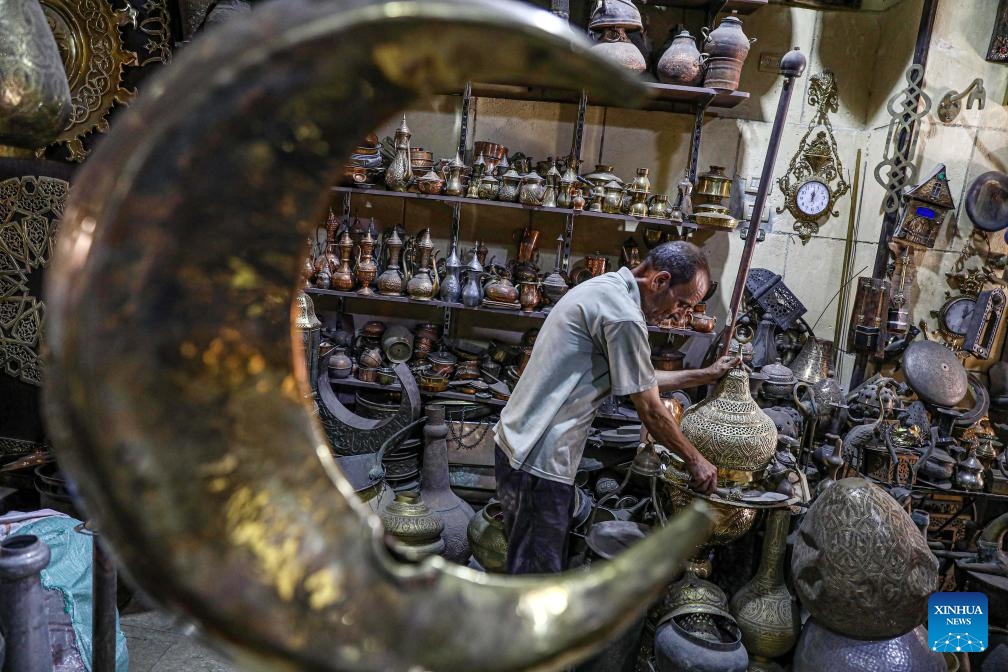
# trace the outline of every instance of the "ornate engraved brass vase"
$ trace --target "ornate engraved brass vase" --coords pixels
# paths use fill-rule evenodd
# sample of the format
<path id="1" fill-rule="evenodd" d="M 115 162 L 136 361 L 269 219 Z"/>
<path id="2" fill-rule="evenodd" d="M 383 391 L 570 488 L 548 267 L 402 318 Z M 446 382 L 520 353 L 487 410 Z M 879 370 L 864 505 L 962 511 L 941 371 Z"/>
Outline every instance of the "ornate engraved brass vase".
<path id="1" fill-rule="evenodd" d="M 309 376 L 309 380 L 317 380 L 319 372 L 319 359 L 321 344 L 321 331 L 322 323 L 317 317 L 312 299 L 304 291 L 298 291 L 296 298 L 296 315 L 294 321 L 294 325 L 301 335 Z"/>
<path id="2" fill-rule="evenodd" d="M 390 190 L 402 192 L 407 190 L 414 180 L 411 164 L 410 151 L 410 143 L 411 133 L 404 114 L 400 127 L 396 130 L 394 140 L 395 153 L 392 161 L 386 170 L 385 179 L 386 185 Z"/>
<path id="3" fill-rule="evenodd" d="M 344 230 L 340 237 L 338 245 L 339 253 L 339 258 L 338 267 L 334 270 L 330 271 L 331 280 L 330 281 L 332 288 L 341 291 L 350 291 L 354 288 L 355 282 L 355 276 L 350 264 L 350 260 L 353 247 L 353 241 L 348 231 Z"/>
<path id="4" fill-rule="evenodd" d="M 732 613 L 742 631 L 742 638 L 751 659 L 750 670 L 753 662 L 769 664 L 769 659 L 782 656 L 792 649 L 797 641 L 801 627 L 799 607 L 784 582 L 784 559 L 791 514 L 788 508 L 778 508 L 769 513 L 763 543 L 762 557 L 756 576 L 733 596 L 730 605 Z"/>
<path id="5" fill-rule="evenodd" d="M 363 295 L 374 295 L 371 284 L 375 279 L 377 274 L 377 266 L 373 258 L 374 241 L 371 235 L 369 227 L 360 241 L 359 245 L 360 249 L 358 255 L 356 267 L 356 278 L 360 286 L 356 293 Z"/>
<path id="6" fill-rule="evenodd" d="M 436 274 L 433 269 L 432 262 L 433 245 L 429 228 L 423 230 L 414 245 L 414 254 L 416 261 L 412 276 L 407 284 L 407 293 L 412 299 L 426 301 L 434 297 L 438 292 L 439 287 Z"/>
<path id="7" fill-rule="evenodd" d="M 444 542 L 440 536 L 443 530 L 443 524 L 422 499 L 420 493 L 413 491 L 396 493 L 394 498 L 380 514 L 386 533 L 395 538 L 395 543 L 390 544 L 394 551 L 408 560 L 418 561 L 426 557 L 440 553 L 444 548 Z"/>
<path id="8" fill-rule="evenodd" d="M 725 375 L 718 384 L 712 396 L 689 408 L 683 415 L 681 426 L 683 432 L 699 451 L 719 469 L 719 483 L 735 481 L 729 472 L 756 472 L 765 468 L 776 450 L 777 432 L 774 423 L 759 407 L 750 395 L 748 375 L 740 368 L 734 368 Z"/>
<path id="9" fill-rule="evenodd" d="M 333 272 L 341 267 L 340 261 L 340 257 L 337 253 L 337 234 L 336 230 L 337 220 L 331 216 L 327 223 L 327 231 L 325 245 L 323 251 L 314 261 L 314 274 L 316 278 L 316 285 L 322 287 L 318 276 L 324 272 L 329 276 L 331 286 Z M 311 239 L 309 239 L 309 248 L 311 243 Z"/>
<path id="10" fill-rule="evenodd" d="M 460 275 L 462 268 L 462 263 L 457 251 L 457 241 L 453 239 L 451 245 L 450 251 L 445 263 L 445 274 L 441 281 L 441 287 L 439 293 L 439 298 L 444 301 L 453 302 L 458 302 L 461 296 L 462 288 Z"/>
<path id="11" fill-rule="evenodd" d="M 403 293 L 404 285 L 403 275 L 400 269 L 400 255 L 403 244 L 394 228 L 392 234 L 386 242 L 387 256 L 386 269 L 377 279 L 376 283 L 379 294 L 389 296 L 398 296 Z"/>
<path id="12" fill-rule="evenodd" d="M 862 478 L 848 478 L 836 482 L 815 500 L 802 521 L 792 559 L 792 574 L 795 588 L 802 603 L 821 624 L 837 633 L 853 638 L 872 639 L 897 637 L 908 632 L 926 619 L 928 598 L 937 588 L 937 561 L 906 511 L 884 490 Z"/>

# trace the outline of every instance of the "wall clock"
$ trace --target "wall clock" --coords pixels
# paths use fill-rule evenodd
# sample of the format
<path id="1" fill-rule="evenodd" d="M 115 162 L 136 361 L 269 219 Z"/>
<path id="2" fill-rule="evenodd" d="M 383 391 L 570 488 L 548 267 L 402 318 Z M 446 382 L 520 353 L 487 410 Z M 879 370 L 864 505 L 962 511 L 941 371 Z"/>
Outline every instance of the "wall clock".
<path id="1" fill-rule="evenodd" d="M 795 217 L 794 229 L 804 244 L 818 231 L 820 226 L 828 217 L 839 215 L 834 209 L 837 200 L 849 191 L 849 185 L 843 177 L 843 165 L 839 156 L 828 115 L 838 110 L 838 93 L 833 72 L 825 71 L 810 79 L 808 102 L 817 109 L 784 176 L 778 179 L 778 185 L 785 197 L 784 206 L 776 209 L 779 214 L 787 210 Z"/>

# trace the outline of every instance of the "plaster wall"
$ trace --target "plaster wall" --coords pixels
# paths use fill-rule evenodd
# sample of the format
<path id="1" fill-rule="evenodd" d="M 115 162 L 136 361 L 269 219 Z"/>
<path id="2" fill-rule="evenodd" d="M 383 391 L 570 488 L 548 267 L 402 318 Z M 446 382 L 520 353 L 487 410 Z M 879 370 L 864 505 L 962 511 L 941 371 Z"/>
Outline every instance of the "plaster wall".
<path id="1" fill-rule="evenodd" d="M 792 97 L 774 176 L 783 175 L 815 111 L 807 102 L 808 77 L 830 69 L 839 86 L 839 110 L 830 117 L 850 191 L 836 203 L 837 214 L 804 246 L 793 231 L 790 214 L 774 212 L 784 201 L 775 183 L 770 200 L 774 229 L 757 247 L 753 265 L 777 271 L 805 304 L 818 337 L 832 340 L 843 331 L 851 307 L 833 300 L 839 285 L 852 274 L 870 273 L 877 248 L 883 192 L 872 174 L 884 150 L 889 115 L 885 104 L 905 83 L 902 76 L 912 58 L 922 0 L 902 0 L 879 12 L 818 11 L 772 4 L 743 19 L 745 33 L 757 39 L 744 66 L 741 88 L 751 94 L 747 103 L 706 117 L 700 154 L 701 172 L 711 164 L 725 166 L 727 174 L 760 175 L 783 78 L 758 68 L 761 54 L 780 55 L 797 45 L 810 62 Z M 998 0 L 973 0 L 969 3 L 941 2 L 935 25 L 925 89 L 935 102 L 949 89 L 962 89 L 976 76 L 984 77 L 989 99 L 984 110 L 965 110 L 953 124 L 941 124 L 932 113 L 922 124 L 916 162 L 924 172 L 936 162 L 946 163 L 959 206 L 964 188 L 977 173 L 1002 166 L 1008 150 L 1008 115 L 1001 103 L 1008 80 L 1008 68 L 983 61 Z M 691 115 L 589 107 L 582 155 L 587 166 L 603 161 L 628 180 L 638 167 L 650 167 L 653 191 L 671 193 L 686 164 L 693 120 Z M 469 138 L 493 140 L 538 159 L 569 154 L 576 113 L 574 105 L 483 99 L 476 100 Z M 553 243 L 563 226 L 562 217 L 496 208 L 463 207 L 461 237 L 466 245 L 483 238 L 499 263 L 514 253 L 513 232 L 528 224 L 542 230 L 540 268 L 554 266 Z M 945 271 L 954 262 L 971 227 L 961 206 L 933 252 L 926 255 L 918 275 L 919 290 L 911 297 L 915 322 L 944 301 Z M 380 228 L 403 221 L 410 232 L 429 225 L 442 248 L 446 246 L 451 210 L 442 205 L 373 197 L 354 199 L 354 215 L 375 217 Z M 406 113 L 414 144 L 442 156 L 454 156 L 460 120 L 458 97 L 437 97 Z M 723 323 L 742 248 L 739 233 L 701 233 L 694 240 L 703 245 L 721 287 L 707 308 Z M 598 250 L 618 263 L 619 245 L 635 231 L 618 222 L 578 222 L 573 239 L 573 263 Z M 696 35 L 703 18 L 697 12 L 649 8 L 644 12 L 653 42 L 660 45 L 671 26 L 682 21 Z M 399 121 L 393 118 L 377 130 L 381 137 L 392 134 Z M 840 357 L 840 377 L 849 376 L 851 358 Z"/>

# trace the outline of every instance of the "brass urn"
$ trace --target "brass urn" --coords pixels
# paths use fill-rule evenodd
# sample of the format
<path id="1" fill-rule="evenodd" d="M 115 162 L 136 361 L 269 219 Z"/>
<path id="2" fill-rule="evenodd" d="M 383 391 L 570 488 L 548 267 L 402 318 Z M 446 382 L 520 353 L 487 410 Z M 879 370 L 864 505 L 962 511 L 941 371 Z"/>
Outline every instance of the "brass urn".
<path id="1" fill-rule="evenodd" d="M 759 407 L 750 394 L 749 377 L 742 368 L 734 368 L 722 378 L 712 396 L 691 407 L 684 413 L 681 424 L 682 432 L 704 456 L 719 469 L 719 482 L 729 484 L 738 479 L 731 472 L 757 472 L 763 469 L 774 455 L 777 441 L 777 431 L 773 422 Z"/>
<path id="2" fill-rule="evenodd" d="M 937 561 L 908 513 L 883 489 L 862 478 L 848 478 L 836 482 L 816 498 L 803 519 L 794 548 L 791 565 L 794 586 L 802 603 L 820 624 L 839 634 L 859 639 L 893 638 L 908 632 L 927 619 L 929 597 L 938 587 Z"/>
<path id="3" fill-rule="evenodd" d="M 408 560 L 417 561 L 423 558 L 440 553 L 444 547 L 444 542 L 440 536 L 444 528 L 442 521 L 438 518 L 421 498 L 420 492 L 408 491 L 395 494 L 394 501 L 389 503 L 381 513 L 380 517 L 387 534 L 393 537 L 390 544 L 393 550 Z"/>

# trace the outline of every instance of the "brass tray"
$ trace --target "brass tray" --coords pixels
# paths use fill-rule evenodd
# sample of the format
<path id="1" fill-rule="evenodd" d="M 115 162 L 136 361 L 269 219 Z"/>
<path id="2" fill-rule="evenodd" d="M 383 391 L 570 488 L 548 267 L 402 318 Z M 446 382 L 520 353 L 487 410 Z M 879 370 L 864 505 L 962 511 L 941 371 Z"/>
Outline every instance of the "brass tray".
<path id="1" fill-rule="evenodd" d="M 107 117 L 114 103 L 128 104 L 136 93 L 122 87 L 123 66 L 137 64 L 137 54 L 125 49 L 119 27 L 129 24 L 136 28 L 137 11 L 128 4 L 122 10 L 114 10 L 107 0 L 39 0 L 55 37 L 68 79 L 73 109 L 71 119 L 54 144 L 66 144 L 70 160 L 81 161 L 88 155 L 83 143 L 84 136 L 95 131 L 105 132 L 108 128 Z"/>

